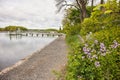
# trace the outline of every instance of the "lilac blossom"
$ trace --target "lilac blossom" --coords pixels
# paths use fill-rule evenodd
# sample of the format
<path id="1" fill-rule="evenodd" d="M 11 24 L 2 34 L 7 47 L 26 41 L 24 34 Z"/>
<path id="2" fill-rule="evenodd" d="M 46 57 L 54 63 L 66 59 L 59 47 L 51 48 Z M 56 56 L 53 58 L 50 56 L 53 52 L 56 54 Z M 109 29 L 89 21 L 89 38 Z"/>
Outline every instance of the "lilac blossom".
<path id="1" fill-rule="evenodd" d="M 95 63 L 94 63 L 96 67 L 100 67 L 100 62 L 99 61 L 95 61 Z"/>
<path id="2" fill-rule="evenodd" d="M 104 44 L 105 43 L 100 43 L 100 52 L 105 53 L 106 53 L 106 48 Z"/>
<path id="3" fill-rule="evenodd" d="M 90 54 L 90 50 L 92 49 L 85 47 L 83 47 L 83 50 L 85 54 Z"/>
<path id="4" fill-rule="evenodd" d="M 116 47 L 120 46 L 120 44 L 115 40 L 112 42 L 115 44 L 111 45 L 111 48 L 118 48 Z"/>
<path id="5" fill-rule="evenodd" d="M 90 54 L 87 55 L 88 58 L 92 58 L 92 55 Z"/>

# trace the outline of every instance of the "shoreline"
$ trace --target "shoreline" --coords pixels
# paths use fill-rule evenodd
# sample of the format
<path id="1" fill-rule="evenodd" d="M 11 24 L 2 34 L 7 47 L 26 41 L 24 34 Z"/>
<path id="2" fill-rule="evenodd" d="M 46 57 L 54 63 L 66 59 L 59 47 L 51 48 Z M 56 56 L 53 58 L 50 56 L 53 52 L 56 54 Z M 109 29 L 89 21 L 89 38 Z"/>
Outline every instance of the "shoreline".
<path id="1" fill-rule="evenodd" d="M 5 68 L 0 71 L 0 76 L 3 75 L 13 69 L 19 66 L 29 59 L 30 58 L 36 53 L 41 51 L 42 50 L 46 47 L 48 46 L 53 42 L 59 38 L 58 36 L 56 39 L 55 39 L 51 42 L 39 50 L 35 50 L 37 51 L 31 53 L 31 54 L 26 57 L 22 59 L 21 59 L 17 62 L 11 66 Z"/>
<path id="2" fill-rule="evenodd" d="M 19 61 L 14 65 L 2 70 L 0 73 L 0 80 L 14 80 L 12 79 L 17 80 L 53 80 L 57 77 L 53 74 L 52 75 L 53 70 L 58 71 L 60 71 L 62 67 L 64 67 L 66 65 L 67 61 L 67 48 L 64 38 L 64 36 L 60 37 L 59 37 L 54 40 L 47 45 L 45 47 L 40 50 L 38 50 L 25 58 L 20 60 L 21 61 Z"/>

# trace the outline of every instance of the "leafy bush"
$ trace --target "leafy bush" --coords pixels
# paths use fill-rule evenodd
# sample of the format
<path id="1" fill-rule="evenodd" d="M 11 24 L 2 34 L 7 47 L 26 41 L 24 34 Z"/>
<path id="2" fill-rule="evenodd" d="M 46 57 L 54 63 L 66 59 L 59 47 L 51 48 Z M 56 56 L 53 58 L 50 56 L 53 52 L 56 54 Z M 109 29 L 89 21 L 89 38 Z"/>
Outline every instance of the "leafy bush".
<path id="1" fill-rule="evenodd" d="M 68 40 L 70 44 L 71 48 L 70 46 L 70 52 L 68 56 L 69 61 L 68 62 L 68 66 L 67 71 L 66 80 L 118 80 L 120 75 L 120 69 L 119 71 L 120 65 L 119 67 L 120 63 L 120 56 L 119 52 L 120 48 L 120 44 L 115 40 L 110 44 L 107 44 L 107 46 L 102 42 L 97 41 L 99 40 L 95 40 L 93 41 L 92 39 L 91 43 L 80 43 L 83 41 L 78 41 L 81 39 L 79 39 L 75 36 L 67 38 L 70 40 Z M 73 41 L 72 39 L 73 38 Z"/>
<path id="2" fill-rule="evenodd" d="M 107 44 L 111 44 L 113 40 L 117 40 L 120 44 L 120 27 L 118 25 L 117 27 L 115 26 L 104 30 L 98 31 L 100 32 L 95 32 L 92 37 L 95 38 L 100 41 L 105 43 L 107 46 Z"/>
<path id="3" fill-rule="evenodd" d="M 68 56 L 68 63 L 66 76 L 66 80 L 119 80 L 120 78 L 120 20 L 119 9 L 118 4 L 116 0 L 108 0 L 108 1 L 106 4 L 100 5 L 94 8 L 94 13 L 93 11 L 90 17 L 91 18 L 87 18 L 81 23 L 80 34 L 82 36 L 74 35 L 74 34 L 76 31 L 73 26 L 71 29 L 67 27 L 68 31 L 66 39 L 69 45 L 69 49 L 70 49 Z M 103 10 L 100 10 L 101 5 L 103 8 Z M 72 32 L 72 36 L 71 34 Z"/>
<path id="4" fill-rule="evenodd" d="M 110 0 L 105 4 L 96 6 L 94 9 L 94 10 L 91 14 L 90 18 L 88 18 L 84 19 L 83 23 L 82 24 L 82 28 L 80 32 L 81 35 L 86 35 L 90 32 L 94 32 L 93 33 L 104 29 L 109 28 L 116 26 L 120 26 L 120 20 L 119 9 L 119 5 L 116 0 Z M 100 9 L 101 5 L 103 8 L 103 10 Z"/>
<path id="5" fill-rule="evenodd" d="M 80 28 L 80 24 L 72 25 L 70 25 L 69 23 L 65 25 L 63 29 L 64 33 L 69 34 L 67 35 L 72 35 L 79 34 L 81 26 Z"/>

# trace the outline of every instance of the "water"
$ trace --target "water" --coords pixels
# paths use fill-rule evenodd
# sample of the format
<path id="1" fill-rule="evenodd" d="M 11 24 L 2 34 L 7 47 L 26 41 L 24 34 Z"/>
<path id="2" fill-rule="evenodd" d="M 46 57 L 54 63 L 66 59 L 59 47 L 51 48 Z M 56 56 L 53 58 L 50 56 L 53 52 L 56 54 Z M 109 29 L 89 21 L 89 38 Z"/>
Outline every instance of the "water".
<path id="1" fill-rule="evenodd" d="M 20 60 L 26 57 L 36 51 L 41 49 L 47 45 L 51 42 L 57 38 L 55 37 L 34 37 L 26 36 L 28 37 L 24 36 L 23 37 L 19 36 L 11 36 L 11 37 L 6 33 L 0 33 L 0 70 L 4 69 L 5 68 L 14 64 Z"/>

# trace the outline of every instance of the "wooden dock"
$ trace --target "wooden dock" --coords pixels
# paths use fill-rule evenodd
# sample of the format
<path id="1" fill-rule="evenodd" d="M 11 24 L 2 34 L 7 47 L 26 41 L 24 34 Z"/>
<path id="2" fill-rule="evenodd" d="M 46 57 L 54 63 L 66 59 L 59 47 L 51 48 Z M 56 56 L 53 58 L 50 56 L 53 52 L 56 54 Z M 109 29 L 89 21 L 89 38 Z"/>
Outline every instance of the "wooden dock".
<path id="1" fill-rule="evenodd" d="M 52 37 L 57 36 L 59 37 L 65 34 L 61 33 L 54 33 L 50 32 L 52 33 L 47 33 L 35 32 L 19 32 L 21 33 L 15 32 L 9 32 L 9 35 L 12 36 L 23 36 L 36 37 L 42 37 L 47 36 L 45 37 L 54 36 Z"/>

